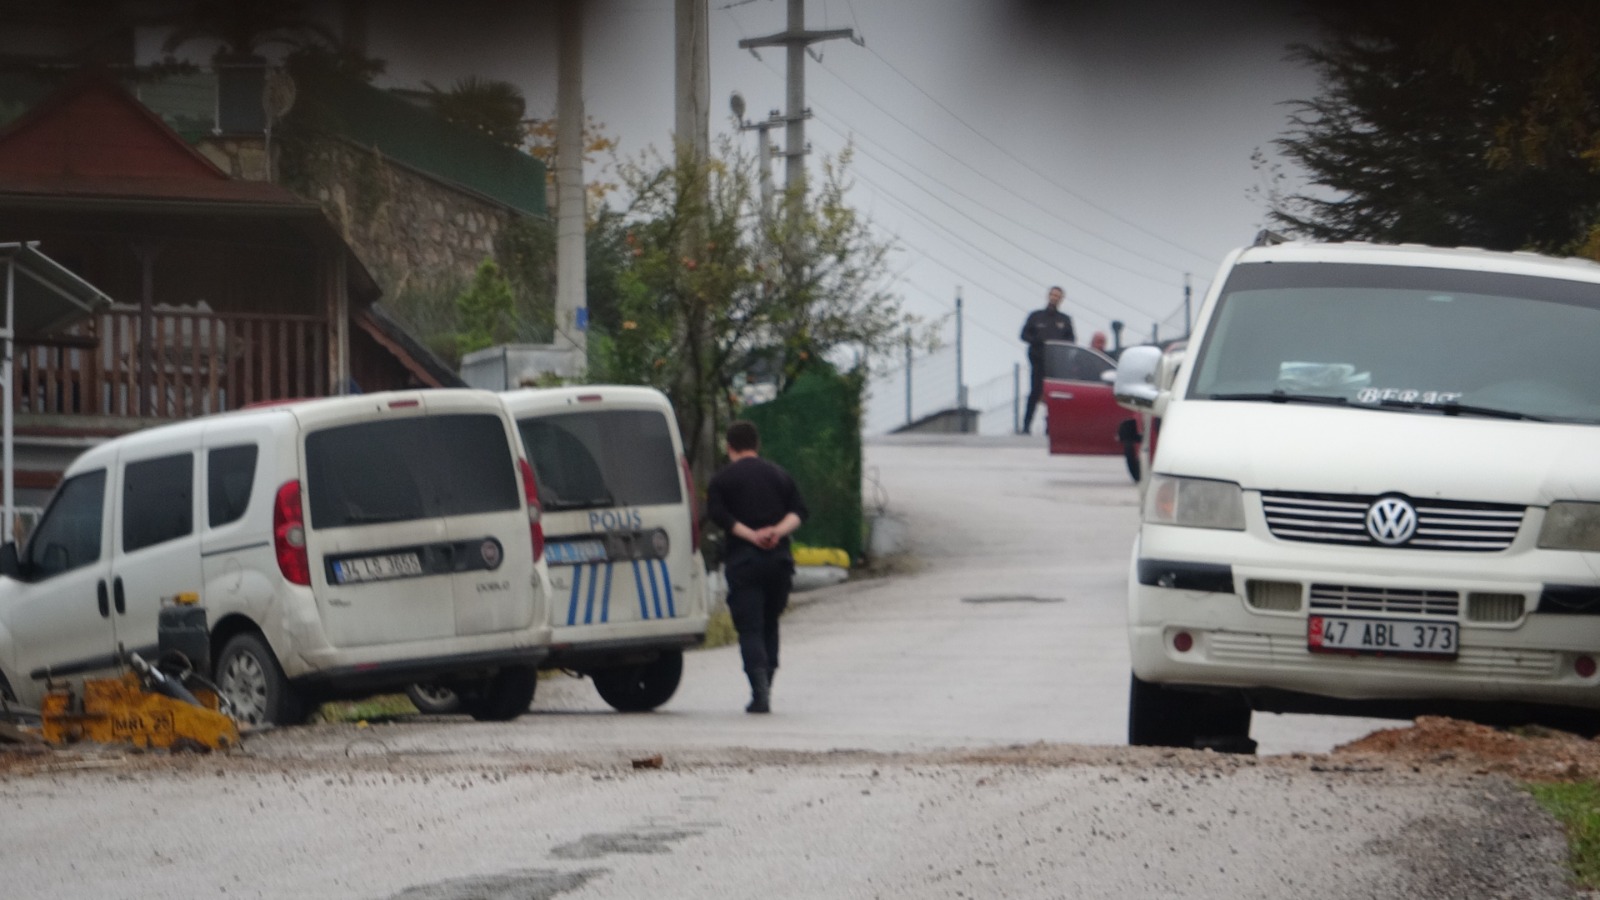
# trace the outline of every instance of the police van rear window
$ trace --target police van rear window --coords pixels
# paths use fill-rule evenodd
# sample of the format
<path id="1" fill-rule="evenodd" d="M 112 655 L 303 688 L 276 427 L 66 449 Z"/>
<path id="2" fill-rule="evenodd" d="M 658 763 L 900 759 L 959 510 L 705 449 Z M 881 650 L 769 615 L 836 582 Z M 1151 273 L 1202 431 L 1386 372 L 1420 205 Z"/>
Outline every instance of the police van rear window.
<path id="1" fill-rule="evenodd" d="M 521 419 L 518 426 L 537 479 L 541 504 L 548 511 L 673 504 L 682 502 L 679 467 L 666 415 L 652 410 L 596 410 Z"/>
<path id="2" fill-rule="evenodd" d="M 521 503 L 514 462 L 501 418 L 493 415 L 440 415 L 378 421 L 335 427 L 311 433 L 306 437 L 307 489 L 312 527 L 323 528 L 377 524 L 446 516 L 459 516 L 519 509 Z"/>

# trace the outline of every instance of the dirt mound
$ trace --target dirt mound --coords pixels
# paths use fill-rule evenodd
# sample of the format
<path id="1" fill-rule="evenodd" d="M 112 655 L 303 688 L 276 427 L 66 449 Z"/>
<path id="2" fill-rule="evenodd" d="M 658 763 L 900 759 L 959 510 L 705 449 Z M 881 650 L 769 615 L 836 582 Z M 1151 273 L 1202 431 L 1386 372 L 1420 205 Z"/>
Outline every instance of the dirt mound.
<path id="1" fill-rule="evenodd" d="M 1333 756 L 1381 757 L 1415 764 L 1448 764 L 1505 774 L 1514 778 L 1532 780 L 1600 778 L 1600 740 L 1590 740 L 1566 732 L 1533 726 L 1504 730 L 1465 721 L 1440 717 L 1419 717 L 1412 726 L 1379 731 L 1333 749 Z"/>

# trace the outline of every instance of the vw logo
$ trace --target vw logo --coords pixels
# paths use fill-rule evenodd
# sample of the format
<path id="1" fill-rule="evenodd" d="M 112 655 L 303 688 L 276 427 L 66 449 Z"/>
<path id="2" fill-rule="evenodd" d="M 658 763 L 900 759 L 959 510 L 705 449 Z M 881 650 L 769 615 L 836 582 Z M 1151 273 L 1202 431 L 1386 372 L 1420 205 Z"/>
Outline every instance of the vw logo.
<path id="1" fill-rule="evenodd" d="M 1366 516 L 1366 528 L 1371 537 L 1379 543 L 1389 546 L 1396 546 L 1406 543 L 1414 535 L 1418 523 L 1415 509 L 1405 499 L 1394 496 L 1381 498 L 1371 505 Z"/>

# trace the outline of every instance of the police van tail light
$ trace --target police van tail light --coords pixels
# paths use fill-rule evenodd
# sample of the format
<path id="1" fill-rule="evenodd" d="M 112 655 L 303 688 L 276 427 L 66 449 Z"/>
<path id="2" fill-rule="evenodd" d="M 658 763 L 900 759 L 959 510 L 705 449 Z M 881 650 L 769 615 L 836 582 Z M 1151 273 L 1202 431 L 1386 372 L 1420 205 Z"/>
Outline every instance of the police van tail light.
<path id="1" fill-rule="evenodd" d="M 695 484 L 690 464 L 685 455 L 680 457 L 680 464 L 684 479 L 684 485 L 688 495 L 691 520 L 692 547 L 695 552 L 700 549 L 702 533 L 701 520 Z"/>
<path id="2" fill-rule="evenodd" d="M 518 468 L 521 476 L 528 512 L 533 559 L 536 563 L 542 558 L 545 546 L 545 538 L 541 521 L 542 508 L 539 501 L 537 487 L 532 469 L 526 459 L 518 458 Z"/>
<path id="3" fill-rule="evenodd" d="M 281 572 L 287 581 L 299 585 L 309 585 L 311 579 L 301 496 L 301 485 L 297 479 L 285 483 L 278 489 L 274 505 L 273 521 L 274 545 L 277 561 Z"/>

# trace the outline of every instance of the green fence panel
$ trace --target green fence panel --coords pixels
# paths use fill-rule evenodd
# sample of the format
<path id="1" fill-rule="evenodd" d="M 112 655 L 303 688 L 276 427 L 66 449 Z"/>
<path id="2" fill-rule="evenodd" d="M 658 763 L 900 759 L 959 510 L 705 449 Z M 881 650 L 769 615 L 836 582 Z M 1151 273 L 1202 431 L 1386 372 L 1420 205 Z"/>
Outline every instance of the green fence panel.
<path id="1" fill-rule="evenodd" d="M 815 372 L 800 376 L 789 389 L 772 401 L 746 408 L 741 415 L 754 423 L 761 433 L 761 454 L 782 466 L 793 475 L 811 514 L 794 538 L 805 545 L 844 549 L 854 561 L 861 561 L 863 549 L 861 413 L 862 379 L 828 372 Z"/>

